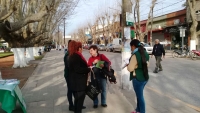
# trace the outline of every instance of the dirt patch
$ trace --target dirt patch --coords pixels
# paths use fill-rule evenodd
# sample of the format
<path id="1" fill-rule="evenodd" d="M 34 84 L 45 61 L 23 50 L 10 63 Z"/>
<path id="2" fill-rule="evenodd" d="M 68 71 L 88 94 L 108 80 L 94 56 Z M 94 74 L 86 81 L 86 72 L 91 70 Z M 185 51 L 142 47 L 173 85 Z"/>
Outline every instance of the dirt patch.
<path id="1" fill-rule="evenodd" d="M 20 80 L 20 82 L 19 87 L 22 88 L 26 82 L 27 80 L 32 74 L 36 67 L 40 61 L 41 60 L 30 61 L 27 67 L 23 68 L 15 68 L 17 69 L 12 68 L 12 67 L 14 63 L 14 56 L 10 56 L 5 58 L 0 58 L 0 67 L 2 78 L 3 79 L 16 79 Z"/>

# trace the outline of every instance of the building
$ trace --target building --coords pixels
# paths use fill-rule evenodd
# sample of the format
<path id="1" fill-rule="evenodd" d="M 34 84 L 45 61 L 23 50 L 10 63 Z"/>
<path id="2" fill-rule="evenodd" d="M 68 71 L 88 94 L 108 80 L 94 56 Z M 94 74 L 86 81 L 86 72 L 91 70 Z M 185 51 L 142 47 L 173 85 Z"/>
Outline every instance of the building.
<path id="1" fill-rule="evenodd" d="M 147 44 L 148 43 L 152 42 L 152 45 L 154 45 L 154 41 L 155 39 L 159 39 L 161 43 L 163 43 L 164 44 L 166 49 L 171 49 L 176 48 L 181 46 L 182 41 L 180 35 L 179 27 L 184 26 L 182 27 L 187 27 L 186 20 L 186 9 L 184 9 L 179 11 L 173 12 L 168 14 L 153 18 L 152 33 L 152 38 L 150 37 L 151 31 L 148 31 L 147 35 L 144 40 Z M 143 20 L 145 21 L 141 21 L 141 29 L 143 33 L 146 29 L 146 24 L 147 20 Z M 184 45 L 188 45 L 188 34 L 186 31 L 186 35 L 184 38 Z M 151 22 L 148 27 L 150 30 L 151 26 Z M 134 29 L 133 27 L 132 29 Z"/>

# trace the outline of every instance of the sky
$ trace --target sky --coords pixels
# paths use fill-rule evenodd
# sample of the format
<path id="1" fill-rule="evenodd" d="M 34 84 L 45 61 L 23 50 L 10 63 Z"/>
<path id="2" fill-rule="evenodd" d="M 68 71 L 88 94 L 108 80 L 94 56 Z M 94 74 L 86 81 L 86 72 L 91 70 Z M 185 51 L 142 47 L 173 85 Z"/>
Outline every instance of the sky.
<path id="1" fill-rule="evenodd" d="M 72 33 L 76 32 L 78 28 L 80 28 L 86 26 L 88 22 L 94 23 L 95 18 L 97 15 L 101 15 L 106 11 L 110 13 L 111 14 L 112 12 L 119 11 L 121 10 L 120 3 L 121 0 L 80 0 L 80 1 L 75 9 L 75 14 L 71 16 L 71 17 L 67 19 L 66 32 L 67 35 L 69 35 Z M 160 16 L 166 14 L 180 10 L 184 9 L 184 7 L 182 5 L 187 1 L 185 0 L 157 0 L 154 10 L 154 17 Z M 141 0 L 140 5 L 140 12 L 141 20 L 143 20 L 147 19 L 147 18 L 151 3 L 151 0 Z"/>

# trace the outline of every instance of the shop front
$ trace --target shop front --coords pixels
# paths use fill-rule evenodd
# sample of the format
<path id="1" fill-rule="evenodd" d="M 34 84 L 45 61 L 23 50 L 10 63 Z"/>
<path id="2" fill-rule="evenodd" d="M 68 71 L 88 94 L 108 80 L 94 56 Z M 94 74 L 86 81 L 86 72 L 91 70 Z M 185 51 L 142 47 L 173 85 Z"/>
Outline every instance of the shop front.
<path id="1" fill-rule="evenodd" d="M 182 37 L 180 36 L 180 32 L 179 27 L 181 26 L 173 26 L 165 28 L 166 40 L 167 38 L 170 42 L 171 40 L 171 43 L 170 48 L 173 49 L 180 49 L 180 48 L 182 45 Z M 186 37 L 183 37 L 184 46 L 188 46 L 188 40 L 187 36 L 188 38 L 188 33 L 186 29 L 185 36 Z"/>

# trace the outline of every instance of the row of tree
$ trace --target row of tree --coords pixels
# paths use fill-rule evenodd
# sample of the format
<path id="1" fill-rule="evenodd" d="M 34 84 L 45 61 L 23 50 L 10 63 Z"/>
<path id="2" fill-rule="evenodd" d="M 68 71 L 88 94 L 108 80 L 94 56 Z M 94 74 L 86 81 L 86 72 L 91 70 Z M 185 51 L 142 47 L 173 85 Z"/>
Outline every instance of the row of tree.
<path id="1" fill-rule="evenodd" d="M 3 38 L 12 48 L 21 47 L 30 47 L 42 45 L 47 41 L 51 41 L 57 27 L 62 21 L 63 17 L 67 18 L 74 13 L 73 12 L 73 11 L 79 1 L 80 0 L 0 0 L 0 38 Z"/>

